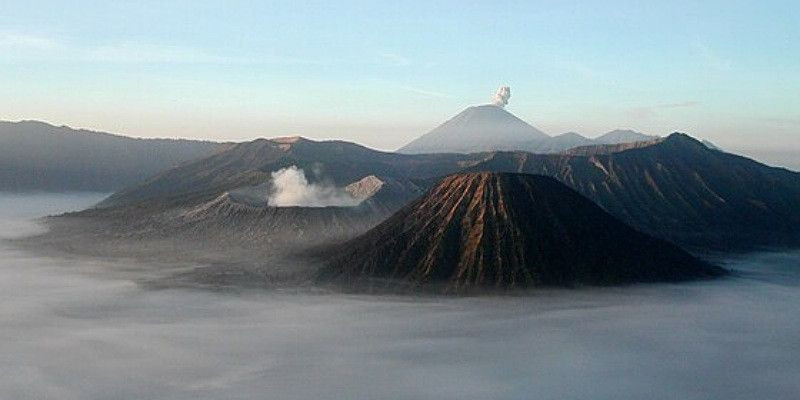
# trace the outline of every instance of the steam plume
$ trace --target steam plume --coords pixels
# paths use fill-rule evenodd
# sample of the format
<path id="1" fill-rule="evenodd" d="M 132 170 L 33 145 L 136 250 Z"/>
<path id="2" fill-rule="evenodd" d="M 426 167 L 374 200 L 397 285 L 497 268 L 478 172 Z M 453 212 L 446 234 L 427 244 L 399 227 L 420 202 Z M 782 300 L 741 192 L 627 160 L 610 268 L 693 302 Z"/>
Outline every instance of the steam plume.
<path id="1" fill-rule="evenodd" d="M 511 95 L 510 86 L 502 86 L 498 88 L 492 99 L 492 104 L 497 105 L 495 106 L 503 107 L 507 105 Z"/>
<path id="2" fill-rule="evenodd" d="M 291 166 L 271 173 L 272 178 L 270 195 L 268 199 L 268 205 L 280 207 L 294 206 L 313 207 L 340 206 L 354 206 L 359 204 L 360 200 L 356 199 L 343 189 L 328 185 L 309 183 L 303 170 L 295 166 Z"/>

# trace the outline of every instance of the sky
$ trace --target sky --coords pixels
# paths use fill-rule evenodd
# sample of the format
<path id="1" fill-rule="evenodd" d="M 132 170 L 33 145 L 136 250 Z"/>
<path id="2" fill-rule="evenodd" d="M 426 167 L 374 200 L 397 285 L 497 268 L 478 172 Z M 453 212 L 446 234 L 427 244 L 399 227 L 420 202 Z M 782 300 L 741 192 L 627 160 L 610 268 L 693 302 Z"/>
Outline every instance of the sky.
<path id="1" fill-rule="evenodd" d="M 508 110 L 551 135 L 573 130 L 591 137 L 621 127 L 659 135 L 680 131 L 710 140 L 723 148 L 794 156 L 800 153 L 800 3 L 789 1 L 631 1 L 422 1 L 391 2 L 279 1 L 275 2 L 135 1 L 3 1 L 0 10 L 0 120 L 30 119 L 142 137 L 184 137 L 226 141 L 300 134 L 315 139 L 339 138 L 390 151 L 425 133 L 467 106 L 486 103 L 500 84 L 512 87 Z"/>

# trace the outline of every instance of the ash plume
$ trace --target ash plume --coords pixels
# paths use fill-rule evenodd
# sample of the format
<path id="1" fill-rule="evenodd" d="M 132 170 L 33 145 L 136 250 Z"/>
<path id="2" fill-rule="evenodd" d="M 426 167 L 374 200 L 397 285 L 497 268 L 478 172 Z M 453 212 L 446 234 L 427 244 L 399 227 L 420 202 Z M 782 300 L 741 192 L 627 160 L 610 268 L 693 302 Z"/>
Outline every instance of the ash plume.
<path id="1" fill-rule="evenodd" d="M 271 188 L 268 202 L 269 206 L 283 207 L 296 206 L 307 207 L 352 206 L 358 205 L 361 201 L 355 198 L 342 188 L 324 184 L 309 183 L 303 170 L 294 165 L 271 173 Z"/>
<path id="2" fill-rule="evenodd" d="M 492 99 L 492 104 L 501 107 L 506 107 L 511 96 L 510 86 L 500 86 L 497 90 Z"/>

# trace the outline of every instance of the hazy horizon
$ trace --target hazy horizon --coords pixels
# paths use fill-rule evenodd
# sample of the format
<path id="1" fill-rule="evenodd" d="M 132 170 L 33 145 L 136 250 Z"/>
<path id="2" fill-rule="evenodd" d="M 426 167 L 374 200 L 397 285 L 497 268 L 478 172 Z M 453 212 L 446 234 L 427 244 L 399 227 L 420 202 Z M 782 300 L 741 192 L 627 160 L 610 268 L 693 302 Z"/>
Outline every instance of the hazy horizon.
<path id="1" fill-rule="evenodd" d="M 383 150 L 393 150 L 430 130 L 467 106 L 488 103 L 498 85 L 509 85 L 513 91 L 507 110 L 552 135 L 573 131 L 590 136 L 620 128 L 661 135 L 679 131 L 710 140 L 727 150 L 800 151 L 800 43 L 800 6 L 778 2 L 743 4 L 686 1 L 659 5 L 622 2 L 527 2 L 462 4 L 457 2 L 420 3 L 414 6 L 365 3 L 338 6 L 323 2 L 255 4 L 172 3 L 116 4 L 88 1 L 68 7 L 52 1 L 9 2 L 0 13 L 0 82 L 7 96 L 0 97 L 0 120 L 31 119 L 140 137 L 170 137 L 234 141 L 265 137 L 300 135 L 316 139 L 345 139 Z"/>
<path id="2" fill-rule="evenodd" d="M 786 168 L 800 172 L 800 161 L 797 157 L 798 149 L 783 147 L 760 146 L 744 147 L 726 147 L 718 142 L 712 142 L 724 151 L 741 155 L 771 166 Z M 43 122 L 55 126 L 64 126 L 77 130 L 85 130 L 146 139 L 182 139 L 221 142 L 242 142 L 260 139 L 271 139 L 289 136 L 302 136 L 314 140 L 348 140 L 343 138 L 331 137 L 316 137 L 304 135 L 291 135 L 257 136 L 246 138 L 228 140 L 200 137 L 142 136 L 128 135 L 118 132 L 111 132 L 90 127 L 79 127 L 56 123 L 52 121 L 47 121 L 32 119 L 5 121 L 15 123 L 27 121 Z M 398 149 L 386 149 L 359 142 L 354 142 L 377 150 L 393 152 Z M 594 138 L 609 132 L 601 132 L 594 134 L 582 134 L 587 137 Z M 691 135 L 699 140 L 708 138 L 701 136 Z M 654 134 L 663 137 L 675 132 L 664 134 Z M 650 135 L 655 133 L 647 132 L 640 132 Z M 552 136 L 556 134 L 545 132 Z"/>

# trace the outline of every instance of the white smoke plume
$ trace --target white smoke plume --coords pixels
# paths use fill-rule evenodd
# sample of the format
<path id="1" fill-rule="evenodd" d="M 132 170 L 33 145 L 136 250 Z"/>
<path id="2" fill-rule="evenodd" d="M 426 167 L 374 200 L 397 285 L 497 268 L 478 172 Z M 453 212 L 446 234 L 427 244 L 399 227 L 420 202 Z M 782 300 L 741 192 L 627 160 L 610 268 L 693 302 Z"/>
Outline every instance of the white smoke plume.
<path id="1" fill-rule="evenodd" d="M 503 107 L 507 105 L 510 97 L 511 97 L 511 92 L 509 86 L 502 86 L 498 88 L 492 99 L 492 104 L 497 105 L 495 106 Z"/>
<path id="2" fill-rule="evenodd" d="M 342 188 L 329 185 L 309 183 L 303 170 L 294 165 L 271 173 L 271 189 L 268 201 L 268 206 L 285 207 L 293 206 L 312 207 L 343 206 L 356 206 L 361 202 Z"/>

